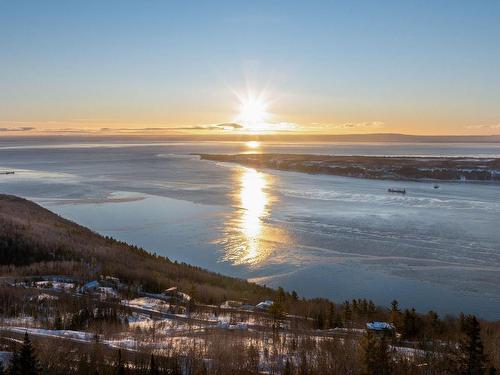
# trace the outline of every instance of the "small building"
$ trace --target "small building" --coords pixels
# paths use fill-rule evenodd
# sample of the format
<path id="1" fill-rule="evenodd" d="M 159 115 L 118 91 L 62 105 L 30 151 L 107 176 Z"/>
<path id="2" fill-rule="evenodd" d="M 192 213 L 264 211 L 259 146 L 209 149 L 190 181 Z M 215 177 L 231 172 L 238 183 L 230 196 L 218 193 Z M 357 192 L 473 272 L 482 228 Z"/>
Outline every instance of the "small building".
<path id="1" fill-rule="evenodd" d="M 170 299 L 175 299 L 184 302 L 188 302 L 191 300 L 191 296 L 185 293 L 178 291 L 177 287 L 171 287 L 162 292 L 162 294 L 166 297 Z"/>
<path id="2" fill-rule="evenodd" d="M 114 288 L 110 287 L 101 287 L 103 286 L 96 288 L 96 292 L 100 294 L 102 300 L 109 298 L 118 298 L 118 294 L 116 290 Z"/>
<path id="3" fill-rule="evenodd" d="M 224 329 L 228 329 L 230 325 L 230 322 L 228 321 L 223 320 L 219 320 L 217 323 L 217 328 Z"/>
<path id="4" fill-rule="evenodd" d="M 388 331 L 393 331 L 395 328 L 393 324 L 385 322 L 381 322 L 375 321 L 374 322 L 370 322 L 366 324 L 368 330 L 381 332 Z"/>
<path id="5" fill-rule="evenodd" d="M 242 310 L 244 310 L 250 312 L 254 311 L 256 307 L 254 305 L 248 304 L 244 304 L 239 308 Z"/>
<path id="6" fill-rule="evenodd" d="M 222 304 L 220 306 L 221 309 L 235 309 L 240 308 L 243 304 L 243 303 L 239 301 L 235 301 L 229 300 L 227 301 L 226 301 Z"/>
<path id="7" fill-rule="evenodd" d="M 248 324 L 244 322 L 234 322 L 226 320 L 219 320 L 217 323 L 217 328 L 223 329 L 234 330 L 247 330 L 248 328 Z"/>
<path id="8" fill-rule="evenodd" d="M 119 278 L 111 276 L 101 276 L 100 283 L 107 286 L 113 286 L 117 287 L 121 285 L 120 280 Z"/>
<path id="9" fill-rule="evenodd" d="M 274 303 L 272 300 L 266 300 L 259 303 L 254 307 L 259 310 L 265 310 L 265 311 L 269 310 Z"/>
<path id="10" fill-rule="evenodd" d="M 92 280 L 83 285 L 79 290 L 80 293 L 87 293 L 93 291 L 94 291 L 101 286 L 99 282 L 96 280 Z"/>

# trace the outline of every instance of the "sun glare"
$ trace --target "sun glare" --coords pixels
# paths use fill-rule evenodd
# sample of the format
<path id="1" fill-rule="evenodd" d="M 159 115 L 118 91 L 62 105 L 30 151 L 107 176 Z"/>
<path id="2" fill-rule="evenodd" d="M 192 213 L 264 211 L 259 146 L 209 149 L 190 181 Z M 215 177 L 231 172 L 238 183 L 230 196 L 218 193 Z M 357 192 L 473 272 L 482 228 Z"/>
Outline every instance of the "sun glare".
<path id="1" fill-rule="evenodd" d="M 247 148 L 250 148 L 255 149 L 260 147 L 260 142 L 256 141 L 247 141 L 249 142 L 245 142 L 247 143 L 245 144 Z"/>
<path id="2" fill-rule="evenodd" d="M 249 92 L 246 96 L 238 96 L 239 102 L 240 102 L 239 111 L 236 121 L 242 125 L 245 130 L 256 132 L 270 130 L 268 121 L 270 116 L 268 112 L 268 104 L 262 94 L 257 96 Z"/>

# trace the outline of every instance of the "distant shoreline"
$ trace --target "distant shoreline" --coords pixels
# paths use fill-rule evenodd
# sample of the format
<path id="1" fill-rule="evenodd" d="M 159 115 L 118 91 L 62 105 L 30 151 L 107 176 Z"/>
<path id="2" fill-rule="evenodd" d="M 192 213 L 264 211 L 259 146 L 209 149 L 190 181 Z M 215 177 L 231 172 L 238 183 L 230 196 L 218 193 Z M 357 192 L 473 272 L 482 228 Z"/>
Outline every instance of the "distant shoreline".
<path id="1" fill-rule="evenodd" d="M 244 142 L 254 140 L 265 142 L 290 143 L 333 143 L 337 142 L 356 143 L 423 143 L 438 144 L 442 143 L 485 144 L 500 144 L 500 135 L 413 135 L 394 133 L 348 134 L 321 134 L 287 133 L 257 134 L 253 133 L 247 134 L 240 133 L 230 134 L 170 134 L 166 131 L 155 133 L 103 134 L 90 133 L 72 134 L 31 134 L 17 135 L 2 132 L 0 143 L 21 142 L 37 142 L 41 141 L 58 142 L 96 142 L 100 140 L 115 142 L 126 141 L 149 142 L 184 141 L 213 142 L 217 141 L 224 142 Z"/>
<path id="2" fill-rule="evenodd" d="M 410 181 L 479 181 L 500 182 L 500 158 L 442 157 L 411 157 L 389 156 L 344 156 L 293 154 L 235 154 L 231 155 L 217 154 L 196 154 L 203 160 L 235 163 L 254 168 L 264 168 L 313 174 L 321 174 L 368 179 Z"/>

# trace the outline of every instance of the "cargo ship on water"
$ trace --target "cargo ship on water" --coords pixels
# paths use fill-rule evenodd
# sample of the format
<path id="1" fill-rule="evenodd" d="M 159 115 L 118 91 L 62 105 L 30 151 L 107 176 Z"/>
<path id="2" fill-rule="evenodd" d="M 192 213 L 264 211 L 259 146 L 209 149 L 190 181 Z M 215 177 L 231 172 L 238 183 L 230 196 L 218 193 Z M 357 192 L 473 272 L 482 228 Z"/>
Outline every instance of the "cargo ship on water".
<path id="1" fill-rule="evenodd" d="M 397 188 L 390 188 L 389 187 L 388 192 L 391 193 L 406 194 L 406 190 L 405 188 L 401 189 Z"/>

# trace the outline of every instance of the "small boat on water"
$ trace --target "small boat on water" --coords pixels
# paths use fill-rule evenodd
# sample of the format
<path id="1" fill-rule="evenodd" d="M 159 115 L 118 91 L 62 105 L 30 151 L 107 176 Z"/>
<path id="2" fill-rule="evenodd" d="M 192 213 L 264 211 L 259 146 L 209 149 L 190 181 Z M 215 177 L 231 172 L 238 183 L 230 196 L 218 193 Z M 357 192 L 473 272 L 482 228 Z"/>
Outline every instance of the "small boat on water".
<path id="1" fill-rule="evenodd" d="M 394 188 L 389 188 L 388 191 L 389 193 L 393 193 L 406 194 L 406 189 L 402 188 L 404 189 Z"/>
<path id="2" fill-rule="evenodd" d="M 3 171 L 1 172 L 0 173 L 0 174 L 7 175 L 11 175 L 15 174 L 15 171 Z"/>
<path id="3" fill-rule="evenodd" d="M 434 189 L 438 189 L 441 187 L 437 184 L 435 184 L 434 187 Z"/>

